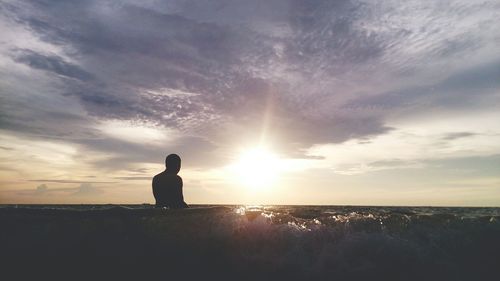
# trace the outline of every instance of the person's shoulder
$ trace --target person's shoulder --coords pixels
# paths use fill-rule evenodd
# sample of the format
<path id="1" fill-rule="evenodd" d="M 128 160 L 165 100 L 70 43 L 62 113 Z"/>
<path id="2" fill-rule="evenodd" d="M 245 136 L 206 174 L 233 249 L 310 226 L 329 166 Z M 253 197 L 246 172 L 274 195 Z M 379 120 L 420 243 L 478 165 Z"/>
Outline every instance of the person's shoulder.
<path id="1" fill-rule="evenodd" d="M 163 175 L 166 173 L 162 172 L 158 174 L 153 177 L 153 181 L 154 180 L 165 176 Z"/>

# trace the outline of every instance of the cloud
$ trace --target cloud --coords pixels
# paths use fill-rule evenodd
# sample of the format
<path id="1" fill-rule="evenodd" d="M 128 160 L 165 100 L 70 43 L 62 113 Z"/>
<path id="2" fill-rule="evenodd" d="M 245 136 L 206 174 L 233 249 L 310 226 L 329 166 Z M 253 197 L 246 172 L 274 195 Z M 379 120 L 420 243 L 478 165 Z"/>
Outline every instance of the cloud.
<path id="1" fill-rule="evenodd" d="M 167 152 L 177 152 L 194 167 L 220 166 L 228 161 L 227 151 L 239 144 L 264 139 L 274 144 L 279 153 L 288 157 L 324 159 L 323 155 L 307 155 L 307 149 L 316 145 L 347 142 L 355 139 L 364 141 L 393 131 L 398 120 L 411 116 L 427 115 L 430 108 L 435 112 L 492 110 L 498 103 L 499 56 L 494 50 L 500 34 L 493 28 L 498 7 L 493 0 L 476 3 L 452 1 L 444 11 L 438 4 L 413 1 L 402 4 L 347 1 L 277 1 L 269 2 L 223 1 L 216 5 L 210 2 L 186 1 L 121 3 L 85 1 L 61 2 L 28 1 L 21 3 L 11 2 L 2 4 L 1 19 L 22 31 L 29 44 L 5 42 L 1 60 L 13 67 L 1 69 L 6 81 L 0 107 L 0 128 L 34 137 L 63 139 L 77 146 L 83 154 L 92 152 L 103 153 L 101 159 L 90 161 L 95 168 L 107 170 L 128 169 L 136 163 L 159 163 Z M 116 130 L 107 130 L 103 124 L 111 124 Z M 137 124 L 128 129 L 119 124 Z"/>
<path id="2" fill-rule="evenodd" d="M 148 144 L 131 142 L 121 139 L 106 138 L 98 139 L 86 139 L 79 142 L 84 150 L 89 150 L 100 153 L 107 156 L 93 161 L 92 164 L 102 171 L 108 171 L 126 169 L 133 169 L 133 164 L 142 163 L 153 163 L 163 165 L 165 157 L 170 153 L 178 153 L 189 167 L 195 168 L 219 165 L 227 160 L 224 155 L 218 155 L 215 151 L 216 147 L 213 143 L 203 138 L 181 135 L 174 141 L 161 144 Z"/>
<path id="3" fill-rule="evenodd" d="M 78 184 L 88 183 L 92 184 L 99 183 L 114 183 L 116 182 L 104 181 L 97 181 L 93 182 L 73 180 L 66 180 L 48 179 L 36 179 L 34 180 L 29 180 L 27 181 L 35 182 L 39 182 L 58 183 L 80 183 Z M 43 186 L 45 186 L 45 184 L 40 185 Z"/>
<path id="4" fill-rule="evenodd" d="M 500 88 L 500 81 L 496 78 L 500 76 L 500 61 L 496 62 L 492 62 L 456 73 L 434 84 L 428 84 L 413 86 L 398 90 L 374 94 L 372 97 L 361 97 L 355 98 L 344 105 L 347 110 L 358 111 L 371 111 L 380 116 L 386 116 L 398 112 L 402 112 L 416 114 L 427 114 L 426 109 L 437 108 L 441 110 L 475 110 L 480 108 L 489 109 L 490 106 L 499 102 L 495 89 Z"/>
<path id="5" fill-rule="evenodd" d="M 211 124 L 210 120 L 240 123 L 245 127 L 252 125 L 256 131 L 260 128 L 246 122 L 249 114 L 264 114 L 265 107 L 260 106 L 270 93 L 268 89 L 272 87 L 279 93 L 285 109 L 275 112 L 283 130 L 293 130 L 291 125 L 307 116 L 300 106 L 286 101 L 290 82 L 280 77 L 269 79 L 270 68 L 284 61 L 304 78 L 309 79 L 310 70 L 317 67 L 316 57 L 333 66 L 348 61 L 357 63 L 377 53 L 377 42 L 368 39 L 364 33 L 352 28 L 350 18 L 343 15 L 356 7 L 345 0 L 341 5 L 331 5 L 327 2 L 313 6 L 290 3 L 295 14 L 287 15 L 294 33 L 286 42 L 244 27 L 236 28 L 216 23 L 202 23 L 181 15 L 173 15 L 132 5 L 126 5 L 107 11 L 111 13 L 107 18 L 101 17 L 102 12 L 99 8 L 92 15 L 82 14 L 76 22 L 72 16 L 73 10 L 66 11 L 67 5 L 47 5 L 33 4 L 47 15 L 60 15 L 56 17 L 48 17 L 35 13 L 27 13 L 20 18 L 30 27 L 43 34 L 43 39 L 53 43 L 64 42 L 79 52 L 83 68 L 63 62 L 60 58 L 45 56 L 31 52 L 18 60 L 38 69 L 43 69 L 67 76 L 83 78 L 83 73 L 92 73 L 98 79 L 89 85 L 70 85 L 77 88 L 67 92 L 68 96 L 78 97 L 88 111 L 101 117 L 129 119 L 140 118 L 190 130 L 201 126 L 221 130 L 219 124 Z M 316 123 L 322 118 L 311 118 L 296 131 L 310 131 L 310 128 L 329 125 L 337 136 L 344 135 L 330 141 L 342 140 L 349 137 L 342 126 L 350 126 L 354 134 L 365 134 L 367 130 L 355 125 L 344 117 L 338 130 L 332 122 Z M 200 94 L 195 97 L 184 97 L 180 98 L 164 95 L 141 94 L 141 90 L 155 90 L 165 88 Z M 316 32 L 316 27 L 325 24 L 348 42 L 308 33 Z M 307 145 L 315 141 L 317 130 L 305 134 L 297 133 L 288 135 Z M 285 43 L 284 58 L 279 59 L 274 49 L 277 43 Z M 324 9 L 335 11 L 335 17 L 323 13 Z M 377 121 L 373 123 L 369 132 L 381 132 L 376 129 Z M 107 69 L 106 74 L 96 73 L 98 69 Z M 316 54 L 317 50 L 326 50 L 326 54 Z M 306 19 L 301 13 L 312 13 Z M 124 62 L 115 65 L 116 59 Z M 305 36 L 315 39 L 305 41 Z M 213 139 L 217 132 L 210 132 Z M 102 9 L 111 8 L 104 4 Z M 153 29 L 160 25 L 163 29 Z M 283 83 L 283 88 L 275 87 Z M 240 108 L 246 104 L 250 105 L 246 108 Z M 251 69 L 256 75 L 249 74 Z M 291 110 L 297 114 L 290 115 Z"/>
<path id="6" fill-rule="evenodd" d="M 445 140 L 454 140 L 462 138 L 472 137 L 478 135 L 477 133 L 469 132 L 455 132 L 453 133 L 449 133 L 445 135 L 442 139 Z"/>
<path id="7" fill-rule="evenodd" d="M 55 199 L 60 199 L 61 197 L 74 196 L 90 196 L 99 195 L 105 192 L 101 188 L 95 187 L 92 183 L 86 182 L 82 182 L 79 186 L 75 187 L 63 187 L 49 188 L 48 184 L 44 184 L 38 185 L 35 189 L 17 190 L 10 190 L 18 195 L 25 196 L 49 196 Z M 63 183 L 74 183 L 77 181 L 48 181 L 46 182 Z"/>
<path id="8" fill-rule="evenodd" d="M 39 54 L 30 50 L 19 50 L 19 55 L 15 60 L 21 63 L 26 64 L 33 68 L 48 71 L 65 77 L 79 79 L 77 80 L 87 81 L 91 79 L 93 76 L 76 65 L 66 62 L 60 57 L 56 56 L 47 56 Z"/>
<path id="9" fill-rule="evenodd" d="M 95 187 L 90 183 L 81 183 L 79 187 L 77 187 L 75 192 L 70 195 L 73 196 L 93 196 L 98 195 L 103 193 L 104 192 L 100 189 Z"/>
<path id="10" fill-rule="evenodd" d="M 47 193 L 48 191 L 48 186 L 45 184 L 43 184 L 36 187 L 36 189 L 35 194 L 38 195 L 43 195 Z"/>
<path id="11" fill-rule="evenodd" d="M 13 191 L 17 194 L 23 196 L 58 196 L 61 194 L 66 194 L 74 190 L 74 188 L 51 188 L 46 184 L 40 184 L 42 185 L 38 185 L 35 189 L 15 190 Z"/>
<path id="12" fill-rule="evenodd" d="M 152 180 L 152 176 L 141 177 L 139 176 L 126 176 L 124 177 L 113 177 L 116 179 L 125 180 L 129 180 L 136 181 L 134 180 L 141 181 L 150 181 Z"/>
<path id="13" fill-rule="evenodd" d="M 436 159 L 428 160 L 428 164 L 430 165 L 439 172 L 447 170 L 447 174 L 460 174 L 462 178 L 473 177 L 479 175 L 482 177 L 498 178 L 500 171 L 500 154 L 493 154 L 495 155 L 483 156 L 484 157 L 479 156 L 461 157 L 454 159 L 444 159 L 438 160 Z"/>

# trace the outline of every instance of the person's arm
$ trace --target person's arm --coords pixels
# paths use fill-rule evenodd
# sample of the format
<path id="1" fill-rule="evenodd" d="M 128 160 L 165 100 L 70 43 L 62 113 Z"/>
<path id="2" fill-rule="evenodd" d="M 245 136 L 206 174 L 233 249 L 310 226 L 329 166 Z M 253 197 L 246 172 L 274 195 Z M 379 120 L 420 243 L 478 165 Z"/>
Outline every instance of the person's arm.
<path id="1" fill-rule="evenodd" d="M 180 201 L 180 207 L 183 208 L 189 208 L 187 204 L 184 202 L 183 193 L 183 181 L 181 177 L 179 177 L 180 183 L 180 187 L 179 192 L 180 190 L 180 197 L 179 195 Z"/>
<path id="2" fill-rule="evenodd" d="M 152 189 L 155 200 L 155 205 L 159 204 L 158 203 L 158 193 L 157 188 L 155 188 L 157 185 L 157 177 L 155 177 L 157 176 L 153 177 L 152 184 Z"/>

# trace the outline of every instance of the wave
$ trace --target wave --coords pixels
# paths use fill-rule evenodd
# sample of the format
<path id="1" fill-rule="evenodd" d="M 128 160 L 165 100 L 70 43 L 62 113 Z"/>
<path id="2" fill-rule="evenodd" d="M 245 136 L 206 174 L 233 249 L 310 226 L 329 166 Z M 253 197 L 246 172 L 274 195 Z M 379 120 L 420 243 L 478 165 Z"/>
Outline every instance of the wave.
<path id="1" fill-rule="evenodd" d="M 485 280 L 499 276 L 500 246 L 500 210 L 495 208 L 367 207 L 319 206 L 211 206 L 201 205 L 185 210 L 157 209 L 150 205 L 48 205 L 42 206 L 3 206 L 0 210 L 0 221 L 3 227 L 2 249 L 12 257 L 38 257 L 37 261 L 55 259 L 61 264 L 61 257 L 69 256 L 76 260 L 94 260 L 112 267 L 130 268 L 152 267 L 146 272 L 155 272 L 159 260 L 164 261 L 171 272 L 193 277 L 219 276 L 250 280 L 262 279 L 299 280 L 313 279 L 326 280 Z"/>

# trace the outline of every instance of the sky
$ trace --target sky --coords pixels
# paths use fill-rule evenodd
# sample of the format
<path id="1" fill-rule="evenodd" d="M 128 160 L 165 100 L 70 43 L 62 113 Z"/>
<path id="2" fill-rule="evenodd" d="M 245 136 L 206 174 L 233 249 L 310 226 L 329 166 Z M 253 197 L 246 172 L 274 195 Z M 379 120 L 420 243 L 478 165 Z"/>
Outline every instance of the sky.
<path id="1" fill-rule="evenodd" d="M 104 0 L 26 1 L 0 0 L 0 204 L 35 203 L 154 203 L 151 188 L 151 177 L 164 170 L 165 155 L 176 153 L 181 156 L 184 197 L 188 204 L 270 204 L 500 206 L 500 1 L 385 1 L 369 0 L 335 1 L 261 0 L 165 1 L 108 1 Z"/>

